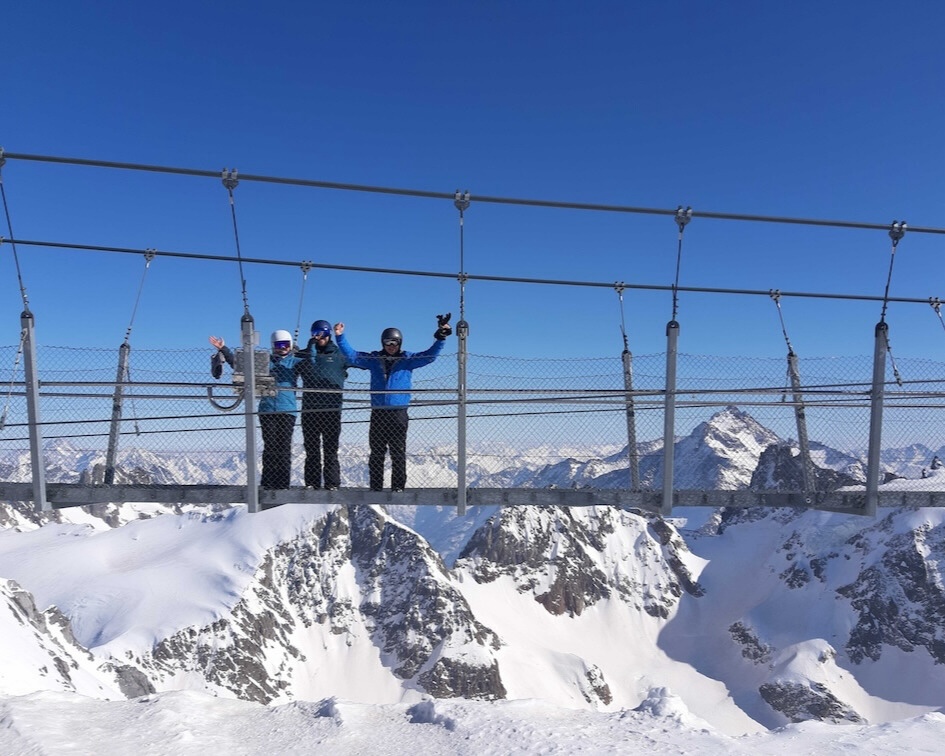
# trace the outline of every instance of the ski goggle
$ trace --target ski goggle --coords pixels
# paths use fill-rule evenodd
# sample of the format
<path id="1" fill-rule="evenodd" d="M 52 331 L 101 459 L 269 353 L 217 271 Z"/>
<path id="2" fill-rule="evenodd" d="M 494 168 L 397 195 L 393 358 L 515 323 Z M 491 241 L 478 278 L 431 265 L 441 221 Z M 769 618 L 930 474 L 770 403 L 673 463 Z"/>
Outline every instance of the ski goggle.
<path id="1" fill-rule="evenodd" d="M 383 346 L 399 346 L 401 342 L 395 339 L 387 339 L 382 341 Z"/>
<path id="2" fill-rule="evenodd" d="M 317 339 L 320 338 L 330 338 L 331 332 L 327 329 L 316 330 L 312 331 L 312 337 Z"/>
<path id="3" fill-rule="evenodd" d="M 273 348 L 279 350 L 289 350 L 291 347 L 291 341 L 283 340 L 273 342 Z"/>

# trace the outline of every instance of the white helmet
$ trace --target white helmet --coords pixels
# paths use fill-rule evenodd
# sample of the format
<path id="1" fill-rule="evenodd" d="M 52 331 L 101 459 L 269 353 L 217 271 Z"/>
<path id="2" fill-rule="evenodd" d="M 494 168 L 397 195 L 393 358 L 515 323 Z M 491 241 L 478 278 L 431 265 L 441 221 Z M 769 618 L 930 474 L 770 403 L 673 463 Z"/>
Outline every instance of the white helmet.
<path id="1" fill-rule="evenodd" d="M 270 342 L 273 349 L 275 349 L 276 342 L 288 342 L 288 348 L 291 349 L 293 340 L 291 334 L 285 330 L 277 330 L 271 333 Z"/>

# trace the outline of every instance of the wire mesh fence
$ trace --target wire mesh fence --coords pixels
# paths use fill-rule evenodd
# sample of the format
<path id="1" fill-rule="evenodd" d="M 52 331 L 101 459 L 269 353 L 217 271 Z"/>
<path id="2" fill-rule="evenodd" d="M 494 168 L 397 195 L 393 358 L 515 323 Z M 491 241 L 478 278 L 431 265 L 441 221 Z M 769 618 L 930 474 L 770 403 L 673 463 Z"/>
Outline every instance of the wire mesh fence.
<path id="1" fill-rule="evenodd" d="M 273 447 L 287 447 L 287 481 L 263 481 L 275 486 L 455 488 L 580 488 L 660 490 L 665 462 L 664 443 L 666 354 L 570 359 L 526 359 L 474 354 L 465 356 L 465 385 L 461 387 L 460 361 L 450 347 L 432 363 L 414 371 L 409 410 L 402 417 L 372 415 L 368 371 L 349 368 L 338 419 L 338 473 L 328 469 L 335 456 L 331 429 L 324 431 L 325 409 L 305 409 L 276 431 L 289 437 L 263 436 L 264 414 L 253 413 L 253 433 L 264 476 Z M 104 482 L 111 461 L 115 483 L 247 484 L 247 431 L 238 386 L 229 374 L 216 381 L 209 376 L 210 349 L 130 350 L 124 373 L 119 366 L 119 350 L 43 346 L 36 349 L 43 462 L 47 481 L 92 485 Z M 679 355 L 674 393 L 673 485 L 676 489 L 785 491 L 810 487 L 819 492 L 864 485 L 870 428 L 872 359 L 868 357 L 798 359 L 799 384 L 792 386 L 785 359 Z M 941 493 L 945 480 L 938 472 L 945 454 L 940 410 L 945 409 L 945 362 L 900 358 L 883 391 L 881 485 Z M 9 482 L 29 482 L 32 469 L 25 374 L 18 344 L 0 347 L 0 385 L 4 389 L 0 455 L 0 479 Z M 799 418 L 807 438 L 812 477 L 805 483 L 802 473 Z M 384 468 L 371 470 L 372 434 L 383 436 Z M 282 391 L 305 396 L 330 392 L 298 386 Z M 317 465 L 312 459 L 316 445 L 305 435 L 318 433 Z M 402 452 L 397 446 L 402 430 L 407 432 Z M 461 442 L 465 469 L 459 468 Z"/>

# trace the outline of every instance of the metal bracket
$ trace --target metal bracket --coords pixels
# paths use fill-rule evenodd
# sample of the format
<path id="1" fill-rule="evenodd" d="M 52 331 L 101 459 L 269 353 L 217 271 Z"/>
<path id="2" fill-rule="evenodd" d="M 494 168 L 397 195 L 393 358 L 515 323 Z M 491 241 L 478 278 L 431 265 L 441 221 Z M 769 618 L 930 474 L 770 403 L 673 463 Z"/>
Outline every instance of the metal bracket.
<path id="1" fill-rule="evenodd" d="M 899 222 L 894 220 L 891 225 L 889 232 L 889 235 L 892 240 L 894 248 L 898 243 L 903 237 L 907 229 L 907 225 L 905 221 Z"/>
<path id="2" fill-rule="evenodd" d="M 238 185 L 238 172 L 235 168 L 231 171 L 225 167 L 222 172 L 222 182 L 225 188 L 231 191 Z"/>
<path id="3" fill-rule="evenodd" d="M 469 191 L 461 192 L 460 190 L 456 190 L 454 196 L 454 205 L 460 212 L 464 212 L 470 205 L 470 195 Z"/>
<path id="4" fill-rule="evenodd" d="M 680 234 L 684 231 L 685 226 L 688 224 L 692 217 L 692 208 L 688 207 L 684 210 L 681 205 L 677 207 L 675 215 L 675 220 L 679 228 Z"/>

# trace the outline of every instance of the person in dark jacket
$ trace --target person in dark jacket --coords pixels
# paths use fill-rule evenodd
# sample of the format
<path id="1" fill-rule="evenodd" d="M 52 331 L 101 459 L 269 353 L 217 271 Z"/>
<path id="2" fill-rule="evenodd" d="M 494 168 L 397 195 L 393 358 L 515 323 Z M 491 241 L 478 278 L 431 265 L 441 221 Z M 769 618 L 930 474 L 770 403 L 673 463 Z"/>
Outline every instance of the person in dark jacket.
<path id="1" fill-rule="evenodd" d="M 275 380 L 277 390 L 275 396 L 264 396 L 259 400 L 258 413 L 263 438 L 262 469 L 260 484 L 262 488 L 281 489 L 290 488 L 292 440 L 297 412 L 296 390 L 298 381 L 298 365 L 304 360 L 292 354 L 292 336 L 287 330 L 277 330 L 272 333 L 270 341 L 272 349 L 270 356 L 269 371 Z M 210 343 L 217 348 L 223 359 L 233 368 L 235 357 L 222 338 L 210 336 Z M 214 368 L 214 377 L 219 378 L 219 372 Z"/>
<path id="2" fill-rule="evenodd" d="M 435 333 L 433 346 L 422 352 L 408 352 L 401 349 L 403 337 L 397 328 L 386 328 L 381 335 L 382 350 L 368 353 L 354 350 L 344 335 L 344 324 L 339 322 L 334 326 L 338 347 L 348 360 L 351 366 L 369 370 L 371 378 L 371 414 L 369 430 L 369 483 L 371 490 L 380 491 L 383 487 L 385 457 L 389 450 L 391 461 L 391 490 L 402 492 L 406 485 L 406 442 L 408 426 L 408 410 L 413 370 L 432 363 L 443 349 L 445 339 L 453 331 L 446 320 L 442 320 Z"/>
<path id="3" fill-rule="evenodd" d="M 332 339 L 332 325 L 326 320 L 315 320 L 311 327 L 311 337 L 305 349 L 299 351 L 296 356 L 303 358 L 297 367 L 303 386 L 301 425 L 305 451 L 304 482 L 307 487 L 332 490 L 340 487 L 340 467 L 338 457 L 341 427 L 343 395 L 342 391 L 349 363 Z"/>

